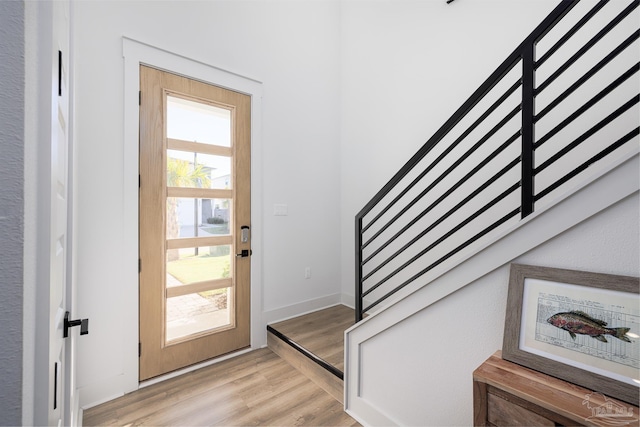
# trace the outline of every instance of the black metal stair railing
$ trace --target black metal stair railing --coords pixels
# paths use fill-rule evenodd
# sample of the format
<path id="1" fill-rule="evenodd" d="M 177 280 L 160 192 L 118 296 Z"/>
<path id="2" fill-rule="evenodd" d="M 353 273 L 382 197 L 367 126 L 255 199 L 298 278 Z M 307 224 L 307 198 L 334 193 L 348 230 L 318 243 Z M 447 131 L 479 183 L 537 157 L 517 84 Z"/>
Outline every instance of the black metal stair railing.
<path id="1" fill-rule="evenodd" d="M 640 130 L 638 105 L 639 37 L 637 9 L 640 0 L 611 2 L 602 0 L 595 3 L 575 0 L 563 0 L 554 10 L 393 177 L 356 216 L 356 323 L 368 311 L 408 285 L 417 281 L 436 267 L 474 245 L 482 244 L 482 237 L 504 231 L 553 200 L 551 196 L 568 191 L 593 166 L 610 164 L 637 151 Z"/>

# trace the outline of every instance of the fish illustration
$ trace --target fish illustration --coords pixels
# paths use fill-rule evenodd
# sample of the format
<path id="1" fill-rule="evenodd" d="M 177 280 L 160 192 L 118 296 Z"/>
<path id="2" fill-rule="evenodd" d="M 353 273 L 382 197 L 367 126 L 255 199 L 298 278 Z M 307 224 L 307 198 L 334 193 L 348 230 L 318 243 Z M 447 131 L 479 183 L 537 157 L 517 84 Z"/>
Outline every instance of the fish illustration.
<path id="1" fill-rule="evenodd" d="M 619 339 L 628 342 L 632 342 L 626 335 L 630 328 L 624 327 L 607 328 L 607 322 L 592 317 L 581 311 L 560 312 L 547 319 L 547 322 L 556 327 L 568 331 L 572 339 L 576 339 L 576 334 L 588 335 L 602 342 L 608 342 L 604 335 L 611 335 Z"/>

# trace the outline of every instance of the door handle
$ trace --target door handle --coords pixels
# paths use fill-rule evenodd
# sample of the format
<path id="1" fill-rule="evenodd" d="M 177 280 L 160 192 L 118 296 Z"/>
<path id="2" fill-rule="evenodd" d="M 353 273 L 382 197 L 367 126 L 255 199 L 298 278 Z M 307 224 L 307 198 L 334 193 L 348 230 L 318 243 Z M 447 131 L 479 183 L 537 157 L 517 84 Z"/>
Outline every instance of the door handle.
<path id="1" fill-rule="evenodd" d="M 81 326 L 80 335 L 86 335 L 89 333 L 88 329 L 89 319 L 83 319 L 69 320 L 70 312 L 66 311 L 64 319 L 63 338 L 68 338 L 68 332 L 69 328 L 77 326 Z"/>
<path id="2" fill-rule="evenodd" d="M 243 257 L 248 257 L 252 255 L 252 250 L 248 249 L 243 249 L 240 253 L 236 254 L 236 257 L 245 258 Z"/>

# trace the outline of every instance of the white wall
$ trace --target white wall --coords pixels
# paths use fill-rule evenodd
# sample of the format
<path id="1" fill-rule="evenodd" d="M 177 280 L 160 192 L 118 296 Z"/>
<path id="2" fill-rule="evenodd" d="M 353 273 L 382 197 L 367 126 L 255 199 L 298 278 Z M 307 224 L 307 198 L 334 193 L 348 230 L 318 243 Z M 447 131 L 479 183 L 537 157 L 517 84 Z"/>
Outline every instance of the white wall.
<path id="1" fill-rule="evenodd" d="M 24 5 L 20 2 L 0 2 L 0 57 L 0 91 L 4 94 L 0 100 L 0 145 L 2 153 L 0 157 L 0 244 L 3 254 L 0 260 L 0 276 L 2 283 L 0 287 L 0 323 L 3 327 L 0 331 L 0 373 L 3 385 L 0 389 L 0 425 L 17 425 L 22 423 L 23 357 L 23 298 L 24 196 L 24 138 L 25 89 L 24 85 L 25 69 L 25 14 Z"/>
<path id="2" fill-rule="evenodd" d="M 472 425 L 472 372 L 495 351 L 501 349 L 509 278 L 509 266 L 505 265 L 388 329 L 362 344 L 361 355 L 363 361 L 361 392 L 368 404 L 402 425 Z M 637 192 L 622 201 L 514 260 L 516 263 L 590 271 L 602 273 L 638 276 L 640 272 L 639 198 Z M 393 369 L 401 364 L 402 369 Z"/>
<path id="3" fill-rule="evenodd" d="M 346 1 L 342 3 L 342 44 L 341 65 L 342 75 L 341 160 L 342 164 L 341 203 L 342 292 L 352 299 L 354 294 L 354 217 L 374 195 L 465 101 L 550 12 L 558 3 L 552 0 L 484 0 L 480 1 L 458 0 L 448 5 L 443 1 L 404 1 Z"/>
<path id="4" fill-rule="evenodd" d="M 339 230 L 339 131 L 338 6 L 336 2 L 262 1 L 158 1 L 90 1 L 75 3 L 76 71 L 77 223 L 77 272 L 79 317 L 90 317 L 91 331 L 78 344 L 78 381 L 83 405 L 89 405 L 126 391 L 132 375 L 123 368 L 138 356 L 128 337 L 137 331 L 137 325 L 125 324 L 120 309 L 137 296 L 137 283 L 124 276 L 122 271 L 124 242 L 131 236 L 122 236 L 124 219 L 123 182 L 123 77 L 122 36 L 128 37 L 259 81 L 263 83 L 261 152 L 262 176 L 253 176 L 253 191 L 262 193 L 263 228 L 251 230 L 261 236 L 262 267 L 263 312 L 256 315 L 269 318 L 272 313 L 286 313 L 286 307 L 312 306 L 339 298 L 339 246 L 335 236 Z M 288 216 L 272 216 L 275 203 L 288 204 Z M 312 279 L 304 279 L 305 266 L 312 268 Z"/>

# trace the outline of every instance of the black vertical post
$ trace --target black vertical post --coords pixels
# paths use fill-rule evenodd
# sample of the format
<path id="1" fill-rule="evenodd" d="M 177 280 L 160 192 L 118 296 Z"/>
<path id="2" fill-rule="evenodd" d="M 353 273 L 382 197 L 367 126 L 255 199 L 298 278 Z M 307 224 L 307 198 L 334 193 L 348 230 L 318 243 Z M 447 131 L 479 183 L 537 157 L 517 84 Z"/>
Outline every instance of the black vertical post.
<path id="1" fill-rule="evenodd" d="M 523 76 L 522 79 L 522 141 L 521 164 L 521 217 L 524 218 L 534 211 L 534 117 L 535 95 L 534 91 L 535 79 L 534 61 L 535 41 L 531 39 L 523 46 L 522 57 Z"/>
<path id="2" fill-rule="evenodd" d="M 363 291 L 362 282 L 362 219 L 359 215 L 356 216 L 355 229 L 356 234 L 355 237 L 356 244 L 355 257 L 355 272 L 356 278 L 355 301 L 355 322 L 357 323 L 362 320 L 362 310 L 363 306 L 362 301 L 362 293 Z"/>

